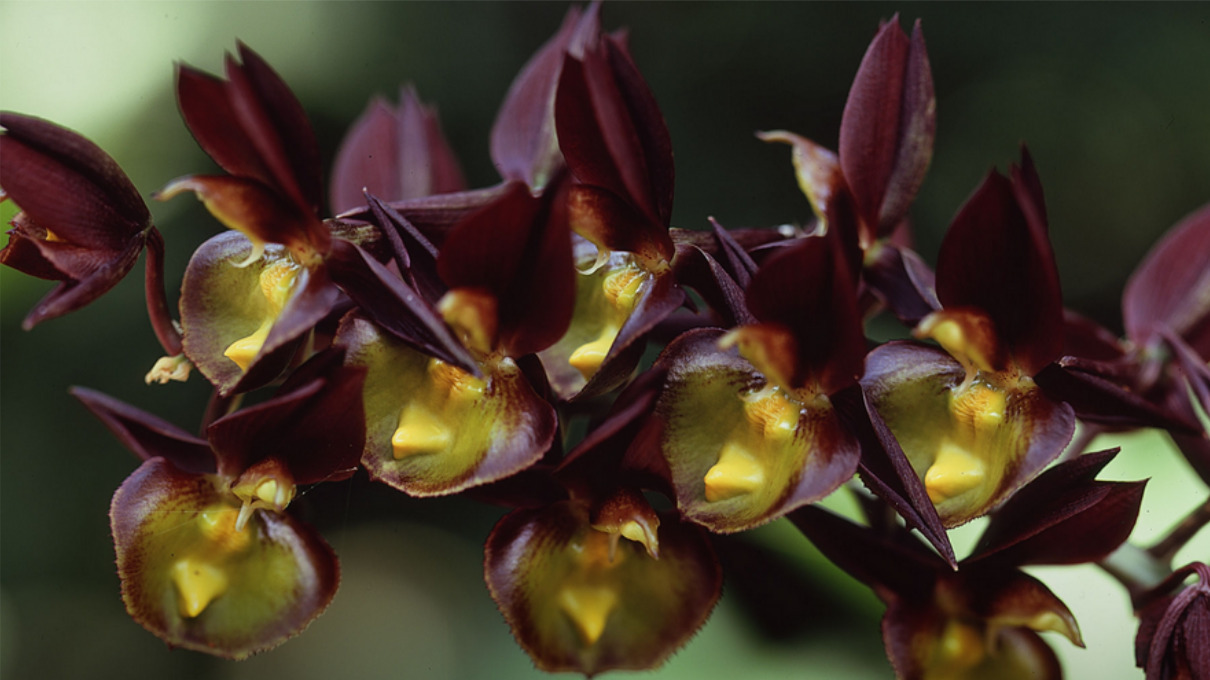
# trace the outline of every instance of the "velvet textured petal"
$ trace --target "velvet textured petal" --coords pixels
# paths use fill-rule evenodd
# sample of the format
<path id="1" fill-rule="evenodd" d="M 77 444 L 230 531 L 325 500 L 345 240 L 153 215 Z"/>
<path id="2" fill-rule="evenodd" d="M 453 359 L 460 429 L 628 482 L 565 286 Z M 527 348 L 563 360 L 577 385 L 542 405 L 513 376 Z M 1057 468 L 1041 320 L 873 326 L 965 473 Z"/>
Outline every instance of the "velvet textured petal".
<path id="1" fill-rule="evenodd" d="M 73 387 L 69 392 L 78 399 L 129 449 L 144 460 L 158 457 L 166 459 L 176 468 L 185 472 L 199 474 L 215 473 L 217 469 L 215 455 L 207 441 L 186 432 L 174 425 L 155 416 L 111 397 L 87 388 Z"/>
<path id="2" fill-rule="evenodd" d="M 78 134 L 44 120 L 12 113 L 0 113 L 0 123 L 6 130 L 0 138 L 0 154 L 5 160 L 0 166 L 0 187 L 38 225 L 53 232 L 56 239 L 82 247 L 116 253 L 124 251 L 151 223 L 150 214 L 136 189 L 114 160 L 98 147 Z"/>
<path id="3" fill-rule="evenodd" d="M 348 478 L 359 464 L 365 441 L 365 417 L 361 399 L 365 370 L 335 363 L 320 375 L 267 401 L 237 411 L 215 421 L 207 429 L 207 434 L 219 458 L 219 473 L 233 479 L 254 463 L 267 458 L 279 458 L 286 466 L 294 483 L 301 485 Z M 344 357 L 338 350 L 311 360 L 330 364 Z"/>
<path id="4" fill-rule="evenodd" d="M 967 563 L 990 562 L 1015 566 L 1029 564 L 1075 564 L 1100 560 L 1118 547 L 1131 533 L 1138 515 L 1145 482 L 1100 482 L 1095 480 L 1097 473 L 1114 458 L 1117 448 L 1084 455 L 1049 469 L 1032 482 L 1019 490 L 996 512 Z"/>
<path id="5" fill-rule="evenodd" d="M 666 513 L 659 520 L 659 559 L 652 558 L 641 543 L 629 539 L 611 543 L 611 534 L 591 528 L 587 510 L 571 501 L 536 510 L 519 510 L 508 515 L 495 526 L 486 545 L 485 575 L 491 593 L 521 646 L 528 652 L 537 667 L 548 672 L 571 671 L 590 676 L 610 670 L 640 670 L 656 668 L 692 637 L 709 615 L 721 592 L 722 574 L 710 545 L 701 530 Z"/>
<path id="6" fill-rule="evenodd" d="M 58 267 L 78 267 L 89 271 L 79 279 L 69 277 L 63 280 L 44 297 L 27 315 L 21 324 L 25 331 L 44 321 L 61 316 L 81 308 L 90 303 L 113 288 L 133 268 L 146 241 L 140 235 L 121 252 L 111 253 L 100 253 L 84 250 L 63 244 L 38 241 L 34 244 L 48 261 Z M 14 251 L 10 249 L 17 237 L 13 236 L 4 250 L 0 252 L 0 263 L 9 264 L 8 255 Z"/>
<path id="7" fill-rule="evenodd" d="M 337 589 L 339 569 L 334 553 L 313 529 L 288 516 L 257 510 L 242 529 L 235 529 L 239 508 L 217 477 L 183 473 L 161 458 L 150 459 L 134 472 L 115 493 L 111 508 L 111 521 L 123 598 L 131 617 L 172 646 L 238 659 L 276 646 L 302 631 L 327 606 Z"/>
<path id="8" fill-rule="evenodd" d="M 862 323 L 856 300 L 856 283 L 839 248 L 839 239 L 834 233 L 820 237 L 806 237 L 768 257 L 754 276 L 746 294 L 747 307 L 760 322 L 783 326 L 792 334 L 796 354 L 793 360 L 793 370 L 783 377 L 789 381 L 780 386 L 790 389 L 808 387 L 832 394 L 856 382 L 861 373 L 866 346 Z M 782 361 L 788 369 L 791 363 Z M 741 352 L 744 342 L 741 334 Z"/>
<path id="9" fill-rule="evenodd" d="M 1014 170 L 1013 182 L 993 171 L 960 209 L 942 243 L 937 265 L 936 288 L 939 300 L 946 308 L 975 307 L 987 313 L 1010 356 L 1027 375 L 1034 375 L 1061 355 L 1063 340 L 1063 309 L 1058 275 L 1044 221 L 1044 208 L 1036 204 L 1041 198 L 1026 190 L 1038 183 L 1027 154 L 1021 170 Z"/>
<path id="10" fill-rule="evenodd" d="M 236 266 L 248 260 L 254 251 L 253 244 L 239 233 L 227 232 L 209 239 L 193 254 L 183 280 L 180 310 L 185 352 L 203 374 L 225 394 L 254 388 L 275 378 L 289 361 L 298 342 L 332 308 L 321 309 L 328 302 L 309 294 L 298 303 L 291 304 L 301 291 L 311 287 L 311 274 L 296 263 L 282 247 L 270 245 L 246 266 Z M 329 283 L 318 291 L 320 298 L 327 298 L 326 287 L 335 295 L 339 292 Z M 274 328 L 282 317 L 290 322 L 279 330 Z M 287 306 L 297 307 L 302 314 L 286 312 Z"/>
<path id="11" fill-rule="evenodd" d="M 402 88 L 399 107 L 393 107 L 380 98 L 375 98 L 346 135 L 336 156 L 330 184 L 330 201 L 333 212 L 342 212 L 366 204 L 363 192 L 367 191 L 389 202 L 463 190 L 466 186 L 459 164 L 443 135 L 435 111 L 421 103 L 413 87 Z"/>
<path id="12" fill-rule="evenodd" d="M 964 368 L 943 351 L 910 343 L 892 342 L 875 349 L 867 358 L 862 388 L 895 436 L 916 473 L 921 477 L 944 525 L 949 529 L 986 513 L 1035 476 L 1061 453 L 1074 432 L 1074 414 L 1068 405 L 1051 401 L 1028 377 L 983 376 L 968 381 Z"/>
<path id="13" fill-rule="evenodd" d="M 481 379 L 410 348 L 379 329 L 364 318 L 353 315 L 342 322 L 337 341 L 348 347 L 348 363 L 368 368 L 365 384 L 366 444 L 361 462 L 374 477 L 413 496 L 445 495 L 507 477 L 536 463 L 552 445 L 556 428 L 554 409 L 534 393 L 515 361 L 504 358 L 480 365 Z"/>
<path id="14" fill-rule="evenodd" d="M 1147 680 L 1193 680 L 1203 678 L 1210 674 L 1210 653 L 1204 643 L 1210 633 L 1210 570 L 1204 563 L 1192 563 L 1177 570 L 1150 594 L 1139 612 L 1140 626 L 1136 640 L 1136 653 L 1137 665 L 1145 669 Z M 1180 587 L 1192 575 L 1198 579 L 1193 583 Z"/>
<path id="15" fill-rule="evenodd" d="M 542 196 L 534 197 L 523 184 L 513 183 L 506 194 L 456 224 L 441 247 L 438 262 L 439 274 L 450 288 L 478 289 L 490 293 L 496 304 L 496 336 L 494 346 L 513 358 L 540 351 L 559 340 L 568 329 L 575 302 L 575 275 L 565 193 L 554 186 Z"/>
<path id="16" fill-rule="evenodd" d="M 582 12 L 577 8 L 570 9 L 559 31 L 526 64 L 511 85 L 493 126 L 490 139 L 491 157 L 497 169 L 506 180 L 520 180 L 534 190 L 541 190 L 553 179 L 563 165 L 563 157 L 556 137 L 554 108 L 558 82 L 566 52 L 582 53 L 585 43 L 596 39 L 599 32 L 599 5 L 594 4 Z"/>
<path id="17" fill-rule="evenodd" d="M 687 332 L 669 345 L 658 362 L 669 371 L 665 389 L 656 409 L 656 417 L 664 423 L 660 445 L 669 467 L 679 509 L 685 517 L 721 534 L 746 530 L 780 517 L 793 509 L 823 498 L 853 476 L 860 456 L 857 439 L 845 429 L 827 396 L 817 395 L 807 404 L 776 386 L 734 352 L 717 348 L 723 332 L 713 328 Z"/>
<path id="18" fill-rule="evenodd" d="M 1203 357 L 1210 356 L 1210 271 L 1206 264 L 1206 253 L 1210 253 L 1210 204 L 1181 220 L 1153 247 L 1128 281 L 1122 300 L 1123 320 L 1127 336 L 1136 343 L 1145 346 L 1151 343 L 1160 327 L 1166 326 L 1180 335 Z"/>
<path id="19" fill-rule="evenodd" d="M 932 78 L 920 23 L 916 22 L 911 39 L 900 29 L 898 15 L 882 26 L 864 56 L 846 102 L 839 135 L 839 161 L 856 203 L 861 225 L 861 241 L 864 248 L 895 228 L 904 216 L 922 182 L 931 158 L 935 128 L 935 103 Z"/>
<path id="20" fill-rule="evenodd" d="M 332 254 L 326 262 L 328 270 L 335 281 L 360 308 L 382 328 L 426 354 L 453 364 L 466 371 L 474 373 L 478 370 L 474 359 L 456 338 L 433 307 L 433 302 L 409 286 L 389 269 L 376 261 L 363 250 L 350 243 L 334 240 Z"/>

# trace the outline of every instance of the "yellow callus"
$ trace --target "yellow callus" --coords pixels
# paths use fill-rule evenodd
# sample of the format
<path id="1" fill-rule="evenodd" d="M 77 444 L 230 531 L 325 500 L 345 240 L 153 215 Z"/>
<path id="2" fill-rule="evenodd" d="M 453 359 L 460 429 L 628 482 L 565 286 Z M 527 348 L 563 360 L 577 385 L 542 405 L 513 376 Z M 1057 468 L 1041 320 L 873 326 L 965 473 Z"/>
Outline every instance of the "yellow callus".
<path id="1" fill-rule="evenodd" d="M 259 327 L 250 335 L 239 339 L 230 344 L 224 352 L 225 356 L 237 364 L 242 370 L 246 371 L 260 351 L 272 328 L 274 322 L 281 313 L 289 298 L 300 268 L 292 259 L 284 258 L 268 264 L 261 273 L 259 277 L 260 290 L 266 301 L 269 313 L 262 321 Z"/>
<path id="2" fill-rule="evenodd" d="M 966 450 L 950 441 L 944 441 L 941 446 L 936 458 L 925 474 L 924 483 L 930 500 L 935 504 L 960 495 L 981 485 L 986 477 L 986 467 L 983 461 Z"/>
<path id="3" fill-rule="evenodd" d="M 767 469 L 758 452 L 769 446 L 780 446 L 796 435 L 803 408 L 802 404 L 790 398 L 779 388 L 771 386 L 745 397 L 743 405 L 744 422 L 722 446 L 717 463 L 708 470 L 704 478 L 706 501 L 714 502 L 756 492 L 767 482 Z"/>
<path id="4" fill-rule="evenodd" d="M 455 424 L 461 421 L 464 414 L 484 398 L 489 387 L 486 381 L 438 359 L 430 359 L 427 368 L 428 382 L 419 388 L 416 397 L 403 408 L 398 425 L 391 439 L 393 454 L 396 461 L 412 455 L 439 453 L 449 450 L 457 439 Z"/>
<path id="5" fill-rule="evenodd" d="M 986 655 L 984 640 L 979 631 L 972 626 L 961 621 L 950 619 L 935 643 L 932 656 L 925 672 L 925 677 L 929 680 L 955 680 L 968 677 L 968 672 L 982 662 Z"/>
<path id="6" fill-rule="evenodd" d="M 569 357 L 568 362 L 571 366 L 577 369 L 586 380 L 590 379 L 600 368 L 608 354 L 620 329 L 614 325 L 607 325 L 602 331 L 597 338 L 576 348 Z"/>
<path id="7" fill-rule="evenodd" d="M 567 585 L 560 590 L 558 600 L 559 606 L 572 622 L 586 646 L 592 646 L 599 640 L 605 629 L 608 618 L 617 605 L 618 595 L 614 588 L 604 585 Z"/>
<path id="8" fill-rule="evenodd" d="M 228 586 L 228 580 L 224 571 L 208 563 L 192 558 L 185 558 L 174 563 L 172 569 L 172 579 L 178 594 L 178 605 L 181 616 L 188 618 L 194 618 L 201 614 L 212 601 L 225 592 Z"/>
<path id="9" fill-rule="evenodd" d="M 757 491 L 764 483 L 766 478 L 764 467 L 753 453 L 735 441 L 727 441 L 720 452 L 719 461 L 709 469 L 704 478 L 706 500 L 712 502 L 721 501 Z"/>
<path id="10" fill-rule="evenodd" d="M 224 506 L 209 509 L 198 514 L 196 525 L 201 540 L 186 554 L 171 564 L 169 576 L 177 595 L 178 611 L 183 618 L 196 618 L 217 598 L 224 594 L 229 586 L 229 578 L 225 565 L 230 558 L 246 550 L 251 544 L 251 532 L 237 527 L 238 510 Z"/>
<path id="11" fill-rule="evenodd" d="M 601 298 L 604 304 L 601 313 L 604 318 L 601 330 L 594 339 L 579 346 L 572 351 L 568 361 L 586 380 L 591 378 L 600 368 L 608 354 L 618 334 L 637 304 L 642 286 L 649 276 L 631 263 L 627 263 L 615 269 L 603 277 L 600 284 Z"/>
<path id="12" fill-rule="evenodd" d="M 394 458 L 398 460 L 411 455 L 440 452 L 449 447 L 453 440 L 453 435 L 449 427 L 426 408 L 419 403 L 408 403 L 402 412 L 399 425 L 391 439 Z"/>
<path id="13" fill-rule="evenodd" d="M 1004 422 L 1007 409 L 1007 398 L 1003 391 L 984 382 L 975 381 L 958 388 L 951 394 L 949 408 L 954 426 L 950 436 L 942 440 L 934 459 L 924 476 L 926 491 L 935 504 L 960 496 L 989 482 L 988 460 L 995 454 L 995 439 L 997 430 Z"/>

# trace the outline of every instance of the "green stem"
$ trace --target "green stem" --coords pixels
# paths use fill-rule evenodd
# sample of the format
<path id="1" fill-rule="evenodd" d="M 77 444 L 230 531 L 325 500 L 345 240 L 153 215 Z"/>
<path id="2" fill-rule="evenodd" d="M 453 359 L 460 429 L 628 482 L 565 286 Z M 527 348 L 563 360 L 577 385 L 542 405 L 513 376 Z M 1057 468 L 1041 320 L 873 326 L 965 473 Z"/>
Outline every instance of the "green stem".
<path id="1" fill-rule="evenodd" d="M 1146 551 L 1156 560 L 1170 565 L 1175 554 L 1197 533 L 1210 521 L 1210 498 L 1197 507 L 1179 523 L 1164 537 Z"/>

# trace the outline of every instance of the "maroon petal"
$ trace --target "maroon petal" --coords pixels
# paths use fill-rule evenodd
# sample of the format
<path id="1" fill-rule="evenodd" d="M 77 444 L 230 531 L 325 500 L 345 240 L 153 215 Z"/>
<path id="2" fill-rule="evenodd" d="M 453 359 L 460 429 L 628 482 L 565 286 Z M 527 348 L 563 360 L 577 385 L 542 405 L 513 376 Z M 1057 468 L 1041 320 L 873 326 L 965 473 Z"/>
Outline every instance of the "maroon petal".
<path id="1" fill-rule="evenodd" d="M 1195 425 L 1178 414 L 1163 408 L 1093 371 L 1091 366 L 1070 357 L 1064 357 L 1057 362 L 1048 366 L 1035 376 L 1035 380 L 1050 398 L 1070 404 L 1080 421 L 1115 427 L 1159 427 L 1177 431 L 1192 432 L 1197 430 Z"/>
<path id="2" fill-rule="evenodd" d="M 1194 563 L 1177 570 L 1152 593 L 1166 595 L 1153 600 L 1139 611 L 1141 623 L 1136 642 L 1136 657 L 1138 665 L 1146 670 L 1148 680 L 1167 680 L 1171 678 L 1202 678 L 1210 674 L 1210 656 L 1204 643 L 1210 633 L 1210 570 L 1203 563 Z M 1196 576 L 1196 582 L 1182 588 L 1173 595 L 1167 595 L 1179 587 L 1191 575 Z"/>
<path id="3" fill-rule="evenodd" d="M 1210 285 L 1210 269 L 1206 264 L 1206 253 L 1210 253 L 1210 205 L 1206 205 L 1180 221 L 1153 247 L 1128 281 L 1122 300 L 1123 321 L 1128 338 L 1141 345 L 1149 344 L 1160 327 L 1167 326 L 1181 336 L 1201 356 L 1210 356 L 1210 306 L 1207 302 Z"/>
<path id="4" fill-rule="evenodd" d="M 555 131 L 554 111 L 556 90 L 565 55 L 569 51 L 580 52 L 586 42 L 595 39 L 599 31 L 599 6 L 595 4 L 582 13 L 577 7 L 570 9 L 559 30 L 529 61 L 511 85 L 491 131 L 491 157 L 502 177 L 508 180 L 519 180 L 535 190 L 541 190 L 556 175 L 563 162 Z"/>
<path id="5" fill-rule="evenodd" d="M 49 261 L 60 267 L 79 266 L 90 270 L 78 280 L 65 280 L 53 289 L 28 313 L 22 323 L 23 329 L 27 330 L 44 321 L 58 317 L 81 308 L 110 290 L 133 268 L 145 243 L 144 239 L 140 234 L 124 251 L 103 255 L 104 261 L 99 261 L 98 254 L 85 252 L 59 244 L 38 242 L 37 246 Z M 0 251 L 0 262 L 8 263 L 4 255 L 7 251 Z"/>
<path id="6" fill-rule="evenodd" d="M 932 78 L 920 23 L 916 22 L 910 40 L 901 29 L 897 15 L 881 27 L 866 53 L 856 76 L 845 107 L 840 130 L 839 157 L 846 181 L 853 194 L 862 226 L 862 245 L 868 247 L 876 238 L 888 235 L 904 216 L 922 182 L 931 158 L 935 126 L 935 103 Z"/>
<path id="7" fill-rule="evenodd" d="M 356 469 L 362 453 L 365 439 L 365 418 L 361 398 L 364 380 L 364 369 L 340 365 L 344 355 L 338 351 L 330 351 L 313 359 L 298 372 L 320 373 L 300 385 L 288 385 L 272 399 L 238 411 L 212 422 L 206 432 L 219 458 L 221 475 L 232 479 L 260 460 L 275 458 L 284 462 L 295 483 L 301 485 L 346 478 Z"/>
<path id="8" fill-rule="evenodd" d="M 1137 519 L 1145 482 L 1097 482 L 1094 477 L 1117 455 L 1118 448 L 1085 455 L 1052 468 L 1018 491 L 997 511 L 970 558 L 964 564 L 994 560 L 998 564 L 1017 566 L 1025 564 L 1071 564 L 1100 560 L 1119 546 L 1129 535 Z"/>
<path id="9" fill-rule="evenodd" d="M 209 443 L 157 417 L 94 390 L 74 386 L 69 392 L 86 406 L 128 448 L 144 460 L 159 457 L 168 460 L 176 468 L 185 472 L 200 474 L 216 472 L 216 459 Z"/>
<path id="10" fill-rule="evenodd" d="M 0 138 L 0 154 L 5 160 L 0 166 L 0 187 L 38 225 L 53 232 L 58 239 L 83 247 L 118 253 L 125 251 L 138 234 L 150 226 L 151 218 L 146 206 L 134 186 L 114 160 L 98 147 L 78 134 L 41 119 L 12 113 L 0 113 L 0 123 L 6 130 Z"/>
<path id="11" fill-rule="evenodd" d="M 960 209 L 943 241 L 938 259 L 936 284 L 939 301 L 947 308 L 969 306 L 981 309 L 989 315 L 1002 342 L 1006 344 L 1009 354 L 1027 374 L 1034 375 L 1061 355 L 1063 339 L 1063 310 L 1058 275 L 1050 245 L 1039 195 L 1030 188 L 1038 185 L 1030 158 L 1025 154 L 1021 171 L 1015 170 L 1013 182 L 993 171 Z"/>
<path id="12" fill-rule="evenodd" d="M 110 514 L 123 600 L 132 618 L 170 645 L 238 660 L 276 646 L 300 632 L 327 607 L 337 589 L 339 568 L 333 551 L 312 528 L 288 516 L 256 510 L 242 528 L 236 528 L 239 507 L 225 490 L 226 484 L 213 476 L 182 473 L 162 458 L 151 458 L 135 471 L 114 495 Z"/>
<path id="13" fill-rule="evenodd" d="M 650 259 L 670 261 L 674 253 L 667 229 L 672 207 L 673 175 L 672 150 L 667 128 L 652 95 L 623 46 L 614 38 L 603 38 L 599 44 L 587 46 L 581 59 L 567 58 L 560 79 L 555 114 L 560 146 L 575 179 L 593 189 L 592 201 L 578 196 L 576 214 L 602 210 L 612 213 L 633 213 L 625 228 L 610 227 L 608 233 L 597 233 L 597 228 L 608 224 L 610 219 L 583 220 L 587 238 L 608 249 L 635 251 Z M 611 206 L 614 200 L 626 206 Z"/>
<path id="14" fill-rule="evenodd" d="M 555 342 L 566 332 L 575 302 L 574 269 L 564 190 L 556 190 L 535 198 L 523 184 L 514 183 L 507 193 L 454 226 L 442 247 L 438 261 L 439 274 L 450 288 L 480 289 L 491 294 L 496 302 L 498 345 L 507 355 L 517 357 L 542 350 Z"/>
<path id="15" fill-rule="evenodd" d="M 855 382 L 860 375 L 865 354 L 865 338 L 859 311 L 856 304 L 855 281 L 839 248 L 839 239 L 835 234 L 821 237 L 807 237 L 767 258 L 758 270 L 746 292 L 748 308 L 757 319 L 766 324 L 776 324 L 787 329 L 795 341 L 796 349 L 792 371 L 786 371 L 787 389 L 817 384 L 824 394 L 832 394 Z"/>
<path id="16" fill-rule="evenodd" d="M 698 246 L 686 244 L 677 244 L 677 257 L 674 260 L 674 274 L 678 282 L 695 290 L 719 318 L 717 325 L 731 328 L 743 325 L 755 324 L 756 320 L 748 309 L 743 289 L 717 260 Z"/>
<path id="17" fill-rule="evenodd" d="M 518 510 L 506 516 L 493 530 L 486 544 L 485 575 L 490 591 L 515 636 L 539 668 L 548 672 L 573 671 L 590 676 L 613 669 L 654 669 L 688 641 L 707 619 L 721 591 L 722 573 L 703 531 L 668 514 L 659 517 L 659 560 L 650 557 L 642 544 L 591 528 L 587 510 L 569 501 L 537 510 Z"/>
<path id="18" fill-rule="evenodd" d="M 390 202 L 464 190 L 465 182 L 457 160 L 444 137 L 435 111 L 421 103 L 413 87 L 407 86 L 402 89 L 399 108 L 394 108 L 381 99 L 375 99 L 350 130 L 337 153 L 331 180 L 331 206 L 334 212 L 342 212 L 365 204 L 364 190 Z"/>
<path id="19" fill-rule="evenodd" d="M 866 265 L 863 271 L 864 280 L 885 303 L 901 322 L 908 326 L 915 326 L 927 315 L 939 309 L 941 305 L 936 296 L 934 273 L 917 253 L 911 250 L 884 242 L 878 249 L 876 257 Z"/>
<path id="20" fill-rule="evenodd" d="M 390 270 L 358 247 L 346 241 L 334 240 L 332 253 L 327 262 L 327 268 L 335 281 L 360 308 L 382 328 L 425 353 L 473 373 L 478 370 L 473 358 L 451 332 L 432 306 L 432 302 L 411 288 Z"/>

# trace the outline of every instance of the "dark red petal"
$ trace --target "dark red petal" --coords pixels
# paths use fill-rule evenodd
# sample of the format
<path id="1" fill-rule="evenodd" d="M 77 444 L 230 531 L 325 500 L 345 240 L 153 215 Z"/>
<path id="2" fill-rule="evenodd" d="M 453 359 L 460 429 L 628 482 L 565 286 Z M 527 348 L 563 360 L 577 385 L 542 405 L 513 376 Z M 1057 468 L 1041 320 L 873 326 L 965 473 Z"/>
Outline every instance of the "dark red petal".
<path id="1" fill-rule="evenodd" d="M 1118 448 L 1084 455 L 1046 471 L 1031 483 L 1020 489 L 996 512 L 968 562 L 989 562 L 1014 566 L 1026 564 L 1071 564 L 1100 560 L 1117 548 L 1129 535 L 1134 526 L 1142 499 L 1144 482 L 1097 482 L 1094 477 L 1117 455 Z"/>
<path id="2" fill-rule="evenodd" d="M 276 646 L 300 632 L 324 610 L 336 592 L 340 574 L 335 555 L 314 529 L 286 515 L 256 510 L 241 531 L 234 528 L 239 508 L 218 478 L 182 473 L 161 457 L 148 460 L 126 480 L 114 495 L 110 514 L 123 600 L 132 618 L 172 646 L 238 659 Z M 192 602 L 181 590 L 194 587 Z M 190 577 L 200 580 L 201 585 L 189 585 Z"/>
<path id="3" fill-rule="evenodd" d="M 27 331 L 43 321 L 58 317 L 81 308 L 110 290 L 131 270 L 136 262 L 145 242 L 141 235 L 127 245 L 124 251 L 109 254 L 106 261 L 98 263 L 95 258 L 76 251 L 69 260 L 74 264 L 82 262 L 89 268 L 96 266 L 77 281 L 65 281 L 54 288 L 29 312 L 21 325 Z M 38 245 L 51 261 L 60 260 L 63 267 L 72 266 L 65 263 L 68 248 L 53 247 L 59 244 Z"/>
<path id="4" fill-rule="evenodd" d="M 677 256 L 674 260 L 674 274 L 679 285 L 691 287 L 703 298 L 711 310 L 719 316 L 718 325 L 730 328 L 743 325 L 755 324 L 756 320 L 748 309 L 744 294 L 744 290 L 715 258 L 697 246 L 688 244 L 677 244 Z"/>
<path id="5" fill-rule="evenodd" d="M 0 253 L 0 264 L 8 266 L 27 275 L 46 280 L 59 281 L 72 278 L 70 271 L 60 270 L 53 260 L 43 253 L 54 243 L 59 248 L 70 248 L 91 253 L 91 257 L 105 257 L 97 253 L 66 244 L 46 241 L 46 230 L 36 225 L 26 213 L 20 212 L 11 221 L 13 228 L 8 231 L 9 240 Z"/>
<path id="6" fill-rule="evenodd" d="M 499 346 L 510 356 L 517 357 L 545 349 L 563 336 L 570 322 L 575 300 L 574 271 L 564 189 L 548 192 L 535 198 L 523 184 L 514 183 L 506 194 L 456 224 L 443 244 L 438 260 L 439 274 L 450 288 L 479 288 L 490 292 L 497 301 Z"/>
<path id="7" fill-rule="evenodd" d="M 120 252 L 126 249 L 133 237 L 151 224 L 150 214 L 137 190 L 114 160 L 98 147 L 80 135 L 42 119 L 7 112 L 0 114 L 0 125 L 7 130 L 0 138 L 0 154 L 5 160 L 0 166 L 0 186 L 33 220 L 65 241 L 87 247 Z"/>
<path id="8" fill-rule="evenodd" d="M 942 307 L 936 296 L 934 273 L 917 253 L 911 250 L 883 242 L 877 251 L 874 261 L 867 264 L 863 271 L 864 280 L 885 303 L 901 322 L 908 326 L 915 326 L 926 316 Z"/>
<path id="9" fill-rule="evenodd" d="M 578 8 L 571 8 L 556 35 L 539 49 L 512 83 L 495 121 L 491 133 L 491 156 L 497 169 L 506 180 L 520 180 L 533 189 L 542 189 L 557 173 L 564 161 L 556 138 L 554 119 L 554 102 L 565 53 L 569 50 L 581 52 L 585 42 L 595 39 L 599 31 L 599 6 L 594 4 L 582 13 Z"/>
<path id="10" fill-rule="evenodd" d="M 903 599 L 920 602 L 931 598 L 933 584 L 936 574 L 949 572 L 950 568 L 924 545 L 903 531 L 898 535 L 881 535 L 866 527 L 858 525 L 817 506 L 809 506 L 794 511 L 787 516 L 793 523 L 824 556 L 849 575 L 872 588 L 879 598 L 888 603 Z"/>
<path id="11" fill-rule="evenodd" d="M 221 79 L 180 63 L 177 73 L 177 92 L 178 104 L 187 127 L 203 150 L 223 169 L 234 176 L 257 180 L 266 186 L 276 186 L 275 178 L 267 163 L 258 153 L 249 135 L 240 122 L 228 93 L 228 83 Z"/>
<path id="12" fill-rule="evenodd" d="M 333 252 L 325 263 L 333 279 L 362 310 L 382 328 L 427 354 L 458 366 L 464 370 L 474 373 L 478 371 L 474 359 L 454 336 L 432 306 L 432 302 L 414 290 L 390 270 L 353 244 L 339 239 L 333 241 Z"/>
<path id="13" fill-rule="evenodd" d="M 787 388 L 796 388 L 816 383 L 827 395 L 855 383 L 861 372 L 866 347 L 861 317 L 856 303 L 855 282 L 845 259 L 840 253 L 838 236 L 830 235 L 821 237 L 808 237 L 773 254 L 762 263 L 746 293 L 747 304 L 753 315 L 761 322 L 780 324 L 789 330 L 797 344 L 797 367 Z"/>
<path id="14" fill-rule="evenodd" d="M 1206 205 L 1181 220 L 1153 247 L 1132 275 L 1123 293 L 1122 306 L 1123 320 L 1127 336 L 1140 345 L 1149 345 L 1159 327 L 1167 326 L 1180 335 L 1200 355 L 1210 357 L 1210 272 L 1205 255 L 1210 252 L 1210 205 Z"/>
<path id="15" fill-rule="evenodd" d="M 840 130 L 839 149 L 840 164 L 855 200 L 863 229 L 862 243 L 868 247 L 877 237 L 886 236 L 902 219 L 921 184 L 931 158 L 935 125 L 935 103 L 931 73 L 921 28 L 917 20 L 910 40 L 901 29 L 897 16 L 884 24 L 868 49 L 856 76 L 845 107 Z"/>
<path id="16" fill-rule="evenodd" d="M 435 112 L 421 103 L 412 87 L 402 88 L 398 110 L 379 98 L 375 98 L 347 134 L 337 154 L 332 173 L 330 195 L 333 212 L 341 212 L 366 204 L 363 192 L 369 192 L 389 202 L 463 190 L 465 185 L 459 165 L 443 135 Z"/>
<path id="17" fill-rule="evenodd" d="M 937 266 L 936 288 L 939 300 L 946 307 L 974 306 L 987 313 L 1013 359 L 1028 375 L 1034 375 L 1061 355 L 1063 339 L 1063 308 L 1058 276 L 1045 224 L 1038 221 L 1043 209 L 1026 189 L 1036 184 L 1036 175 L 1031 172 L 1032 165 L 1027 165 L 1023 171 L 1015 171 L 1013 183 L 993 170 L 958 212 L 942 244 Z"/>
<path id="18" fill-rule="evenodd" d="M 293 199 L 299 207 L 318 213 L 322 198 L 321 165 L 317 141 L 302 106 L 279 75 L 256 53 L 240 42 L 238 50 L 242 65 L 228 55 L 225 68 L 229 81 L 227 89 L 235 115 L 274 177 L 274 186 Z"/>
<path id="19" fill-rule="evenodd" d="M 361 397 L 364 380 L 364 369 L 340 365 L 344 355 L 339 351 L 329 351 L 314 358 L 291 377 L 291 382 L 297 382 L 299 373 L 308 372 L 310 379 L 298 385 L 287 385 L 272 399 L 237 411 L 213 422 L 207 429 L 207 434 L 219 457 L 221 475 L 233 479 L 258 461 L 275 458 L 284 462 L 296 484 L 302 485 L 349 477 L 358 464 L 365 442 L 364 413 Z"/>
<path id="20" fill-rule="evenodd" d="M 661 516 L 659 528 L 659 559 L 652 559 L 638 542 L 620 539 L 611 552 L 609 534 L 590 528 L 586 510 L 567 501 L 537 510 L 518 510 L 506 516 L 493 530 L 486 544 L 485 575 L 491 593 L 520 643 L 540 669 L 550 672 L 569 671 L 590 675 L 614 669 L 640 670 L 658 667 L 702 626 L 721 592 L 722 573 L 703 531 L 668 514 Z"/>
<path id="21" fill-rule="evenodd" d="M 1093 367 L 1064 356 L 1057 362 L 1045 368 L 1034 378 L 1050 398 L 1068 403 L 1082 421 L 1115 427 L 1157 427 L 1187 432 L 1197 432 L 1196 426 L 1177 413 L 1173 413 L 1091 370 L 1085 370 Z"/>
<path id="22" fill-rule="evenodd" d="M 144 460 L 159 457 L 166 459 L 181 471 L 199 474 L 212 473 L 216 471 L 215 455 L 206 441 L 188 433 L 162 419 L 103 394 L 87 388 L 74 387 L 69 391 L 86 406 L 128 448 Z"/>
<path id="23" fill-rule="evenodd" d="M 367 192 L 364 199 L 370 207 L 374 221 L 390 242 L 400 273 L 425 300 L 435 304 L 448 290 L 437 271 L 437 249 L 411 222 L 396 210 Z"/>

